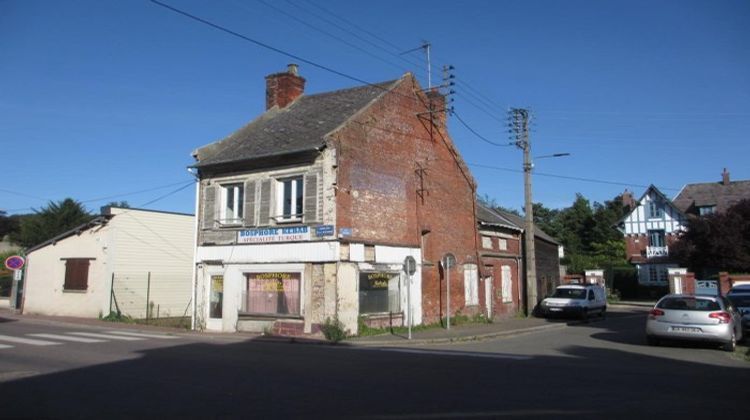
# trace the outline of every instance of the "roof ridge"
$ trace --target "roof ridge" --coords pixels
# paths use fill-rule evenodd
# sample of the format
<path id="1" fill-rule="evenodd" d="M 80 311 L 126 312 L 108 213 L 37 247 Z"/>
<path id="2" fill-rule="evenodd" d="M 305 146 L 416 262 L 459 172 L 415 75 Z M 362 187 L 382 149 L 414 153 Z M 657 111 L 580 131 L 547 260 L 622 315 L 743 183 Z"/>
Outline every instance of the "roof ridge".
<path id="1" fill-rule="evenodd" d="M 300 99 L 316 97 L 331 95 L 348 92 L 360 89 L 369 88 L 379 88 L 379 89 L 392 84 L 400 80 L 400 78 L 387 81 L 362 85 L 328 91 L 311 94 L 303 94 Z"/>

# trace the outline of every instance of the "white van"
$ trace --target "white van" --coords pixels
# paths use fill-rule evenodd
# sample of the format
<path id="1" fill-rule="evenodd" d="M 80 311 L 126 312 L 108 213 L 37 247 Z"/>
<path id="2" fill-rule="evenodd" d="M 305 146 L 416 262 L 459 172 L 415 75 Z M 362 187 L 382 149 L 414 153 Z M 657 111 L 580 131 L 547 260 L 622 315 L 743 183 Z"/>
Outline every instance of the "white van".
<path id="1" fill-rule="evenodd" d="M 544 299 L 540 305 L 541 313 L 546 317 L 554 316 L 571 315 L 585 319 L 594 313 L 604 317 L 606 310 L 606 295 L 604 287 L 597 285 L 562 285 L 557 287 L 553 295 Z"/>

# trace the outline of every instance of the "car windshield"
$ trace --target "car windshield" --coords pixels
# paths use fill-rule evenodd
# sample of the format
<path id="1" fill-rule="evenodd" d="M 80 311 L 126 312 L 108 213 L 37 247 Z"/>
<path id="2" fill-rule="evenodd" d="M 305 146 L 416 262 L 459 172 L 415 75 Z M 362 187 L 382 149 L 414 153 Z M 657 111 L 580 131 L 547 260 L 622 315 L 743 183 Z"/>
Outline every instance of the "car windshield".
<path id="1" fill-rule="evenodd" d="M 552 296 L 552 297 L 557 298 L 582 299 L 586 298 L 586 289 L 562 288 L 558 288 Z"/>
<path id="2" fill-rule="evenodd" d="M 719 303 L 713 300 L 691 297 L 669 297 L 662 300 L 657 306 L 658 308 L 665 309 L 692 311 L 713 311 L 721 309 Z"/>
<path id="3" fill-rule="evenodd" d="M 732 303 L 737 307 L 750 307 L 750 294 L 748 295 L 729 295 L 727 296 Z"/>

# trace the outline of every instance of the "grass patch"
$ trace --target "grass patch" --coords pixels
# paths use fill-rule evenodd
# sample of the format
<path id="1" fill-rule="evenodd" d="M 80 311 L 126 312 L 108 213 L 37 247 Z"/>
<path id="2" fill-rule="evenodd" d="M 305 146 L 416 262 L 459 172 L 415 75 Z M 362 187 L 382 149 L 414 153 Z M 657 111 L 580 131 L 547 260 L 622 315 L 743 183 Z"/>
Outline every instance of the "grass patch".
<path id="1" fill-rule="evenodd" d="M 746 342 L 743 346 L 738 344 L 733 355 L 735 357 L 741 360 L 743 360 L 747 362 L 750 362 L 750 343 Z"/>
<path id="2" fill-rule="evenodd" d="M 191 321 L 190 317 L 172 317 L 145 319 L 136 319 L 124 314 L 115 312 L 114 311 L 105 316 L 100 315 L 100 320 L 111 322 L 116 322 L 128 324 L 148 325 L 173 328 L 191 329 Z"/>

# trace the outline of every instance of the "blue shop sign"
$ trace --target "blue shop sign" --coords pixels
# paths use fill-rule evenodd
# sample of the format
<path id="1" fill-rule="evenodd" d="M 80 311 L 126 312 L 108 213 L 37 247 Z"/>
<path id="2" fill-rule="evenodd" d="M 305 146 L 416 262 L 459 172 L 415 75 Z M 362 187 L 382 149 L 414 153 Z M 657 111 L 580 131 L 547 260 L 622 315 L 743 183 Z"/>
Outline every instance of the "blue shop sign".
<path id="1" fill-rule="evenodd" d="M 316 236 L 320 237 L 327 236 L 333 236 L 334 234 L 334 226 L 332 225 L 321 225 L 315 227 L 315 232 Z"/>

